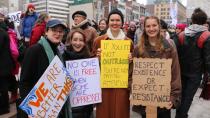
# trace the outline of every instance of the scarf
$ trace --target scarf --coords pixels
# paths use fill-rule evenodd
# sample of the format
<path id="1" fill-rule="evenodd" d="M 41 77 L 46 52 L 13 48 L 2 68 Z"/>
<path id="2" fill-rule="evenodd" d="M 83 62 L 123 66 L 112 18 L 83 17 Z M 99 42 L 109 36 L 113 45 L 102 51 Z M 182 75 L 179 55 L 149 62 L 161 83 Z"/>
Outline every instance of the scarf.
<path id="1" fill-rule="evenodd" d="M 40 37 L 42 38 L 37 42 L 43 46 L 48 58 L 49 62 L 49 63 L 53 60 L 54 56 L 55 56 L 53 51 L 48 41 L 44 37 Z M 69 101 L 69 97 L 68 97 L 65 103 L 58 116 L 58 118 L 64 118 L 62 117 L 68 118 L 72 118 L 71 110 L 71 106 Z M 58 51 L 57 52 L 58 56 L 61 60 L 63 63 L 63 61 L 62 57 Z"/>
<path id="2" fill-rule="evenodd" d="M 88 22 L 88 20 L 86 18 L 85 20 L 78 24 L 77 25 L 73 23 L 72 28 L 79 28 Z"/>
<path id="3" fill-rule="evenodd" d="M 49 63 L 53 60 L 54 56 L 55 56 L 53 51 L 48 41 L 43 37 L 41 37 L 41 39 L 37 42 L 43 46 L 48 58 L 49 62 Z"/>
<path id="4" fill-rule="evenodd" d="M 110 39 L 117 40 L 124 40 L 126 37 L 123 31 L 122 30 L 121 28 L 120 31 L 117 37 L 115 37 L 113 36 L 111 31 L 110 28 L 108 28 L 107 33 L 107 34 Z"/>
<path id="5" fill-rule="evenodd" d="M 73 60 L 82 59 L 89 58 L 90 57 L 90 53 L 88 48 L 86 47 L 83 48 L 80 52 L 76 52 L 74 51 L 72 46 L 70 44 L 70 47 L 69 45 L 65 51 L 64 56 L 64 60 Z"/>

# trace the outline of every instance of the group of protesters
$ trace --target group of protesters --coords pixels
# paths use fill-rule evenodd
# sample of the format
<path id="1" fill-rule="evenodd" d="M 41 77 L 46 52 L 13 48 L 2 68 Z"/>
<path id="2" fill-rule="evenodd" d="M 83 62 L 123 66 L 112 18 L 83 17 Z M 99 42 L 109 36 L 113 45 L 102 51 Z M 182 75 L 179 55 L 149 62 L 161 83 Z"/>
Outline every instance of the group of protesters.
<path id="1" fill-rule="evenodd" d="M 62 108 L 58 116 L 60 118 L 92 118 L 94 107 L 96 107 L 96 118 L 130 118 L 130 102 L 129 97 L 131 93 L 132 86 L 133 58 L 151 58 L 172 59 L 171 72 L 171 84 L 170 99 L 166 108 L 157 108 L 157 114 L 158 118 L 171 118 L 171 109 L 176 109 L 176 118 L 187 118 L 189 109 L 193 100 L 193 98 L 198 88 L 202 85 L 203 89 L 201 96 L 203 99 L 210 100 L 210 36 L 208 31 L 209 27 L 207 21 L 207 16 L 205 12 L 199 8 L 195 9 L 191 17 L 192 23 L 187 27 L 185 23 L 180 23 L 175 26 L 168 27 L 167 23 L 155 16 L 141 16 L 138 23 L 131 21 L 128 25 L 124 21 L 124 17 L 121 11 L 117 9 L 111 11 L 106 19 L 101 19 L 98 24 L 87 19 L 87 14 L 83 11 L 77 11 L 73 13 L 72 18 L 74 22 L 71 28 L 65 23 L 57 19 L 51 19 L 50 15 L 46 13 L 41 13 L 37 15 L 33 4 L 29 4 L 25 13 L 21 14 L 21 23 L 19 28 L 20 36 L 19 38 L 14 27 L 10 25 L 12 22 L 6 20 L 5 16 L 2 15 L 0 20 L 0 59 L 0 115 L 9 112 L 9 101 L 8 92 L 11 85 L 11 94 L 12 102 L 16 101 L 18 111 L 17 118 L 24 118 L 31 117 L 21 110 L 18 106 L 25 98 L 38 81 L 49 65 L 56 54 L 64 63 L 68 60 L 75 60 L 96 57 L 100 60 L 101 54 L 103 51 L 101 48 L 101 40 L 125 40 L 130 41 L 130 52 L 128 55 L 128 63 L 129 67 L 128 74 L 128 88 L 102 88 L 102 102 L 100 103 L 76 107 L 71 108 L 71 104 L 67 101 Z M 142 118 L 146 118 L 145 106 L 141 106 L 133 105 L 132 110 L 141 114 Z M 12 46 L 18 51 L 20 51 L 19 42 L 23 41 L 26 48 L 21 52 L 17 52 L 17 54 L 13 54 Z M 19 73 L 19 68 L 21 68 L 20 77 L 18 83 L 15 75 Z M 17 91 L 19 87 L 19 92 Z"/>

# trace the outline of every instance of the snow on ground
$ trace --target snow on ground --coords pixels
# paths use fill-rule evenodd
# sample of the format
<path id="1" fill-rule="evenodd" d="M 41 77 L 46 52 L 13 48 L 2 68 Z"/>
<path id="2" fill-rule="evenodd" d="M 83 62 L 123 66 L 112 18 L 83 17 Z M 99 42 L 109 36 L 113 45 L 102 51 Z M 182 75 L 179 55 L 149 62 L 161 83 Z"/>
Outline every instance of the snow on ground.
<path id="1" fill-rule="evenodd" d="M 210 118 L 210 101 L 204 100 L 201 98 L 199 98 L 200 92 L 201 94 L 201 89 L 198 89 L 198 90 L 195 96 L 192 104 L 190 109 L 188 113 L 189 113 L 189 118 Z"/>

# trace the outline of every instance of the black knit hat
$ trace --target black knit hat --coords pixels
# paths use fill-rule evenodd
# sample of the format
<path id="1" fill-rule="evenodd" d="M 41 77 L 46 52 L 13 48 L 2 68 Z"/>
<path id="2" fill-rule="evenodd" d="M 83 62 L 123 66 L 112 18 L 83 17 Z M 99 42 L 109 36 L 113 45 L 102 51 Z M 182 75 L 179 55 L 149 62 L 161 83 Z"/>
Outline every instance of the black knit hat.
<path id="1" fill-rule="evenodd" d="M 86 19 L 87 15 L 84 11 L 77 11 L 73 13 L 72 18 L 73 20 L 75 16 L 76 15 L 78 14 L 84 16 Z"/>
<path id="2" fill-rule="evenodd" d="M 111 16 L 113 14 L 117 14 L 121 17 L 122 25 L 124 24 L 124 17 L 121 11 L 117 9 L 115 9 L 111 11 L 108 16 L 108 20 L 107 20 L 109 24 L 110 15 Z"/>

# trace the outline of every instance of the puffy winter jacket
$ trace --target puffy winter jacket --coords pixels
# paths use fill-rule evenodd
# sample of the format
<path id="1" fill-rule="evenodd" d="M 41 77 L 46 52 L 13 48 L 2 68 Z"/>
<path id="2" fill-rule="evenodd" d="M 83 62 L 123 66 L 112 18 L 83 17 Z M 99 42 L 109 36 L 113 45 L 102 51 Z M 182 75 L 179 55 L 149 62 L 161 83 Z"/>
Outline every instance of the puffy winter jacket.
<path id="1" fill-rule="evenodd" d="M 44 36 L 46 24 L 46 22 L 42 22 L 41 24 L 35 24 L 34 28 L 32 30 L 30 40 L 30 46 L 37 43 L 41 37 L 42 36 Z"/>
<path id="2" fill-rule="evenodd" d="M 30 38 L 32 30 L 33 27 L 38 17 L 36 13 L 31 14 L 33 15 L 28 15 L 23 18 L 22 27 L 21 32 L 21 36 L 25 37 Z"/>

